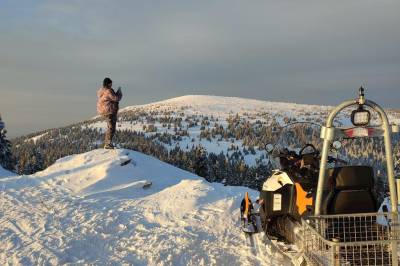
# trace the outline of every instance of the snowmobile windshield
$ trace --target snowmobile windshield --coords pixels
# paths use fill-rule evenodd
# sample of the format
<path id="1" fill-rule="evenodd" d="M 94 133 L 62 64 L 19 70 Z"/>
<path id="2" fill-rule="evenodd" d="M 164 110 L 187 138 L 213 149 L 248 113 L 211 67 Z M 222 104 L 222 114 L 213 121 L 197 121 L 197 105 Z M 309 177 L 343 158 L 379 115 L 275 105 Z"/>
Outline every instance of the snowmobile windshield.
<path id="1" fill-rule="evenodd" d="M 294 122 L 296 123 L 291 123 L 281 128 L 276 140 L 272 154 L 276 156 L 283 152 L 289 151 L 298 154 L 302 151 L 302 154 L 306 154 L 315 152 L 313 145 L 318 151 L 322 146 L 322 142 L 320 136 L 321 125 L 316 123 L 310 122 Z"/>
<path id="2" fill-rule="evenodd" d="M 319 152 L 322 146 L 322 142 L 320 136 L 321 125 L 311 122 L 294 122 L 286 125 L 277 130 L 276 140 L 274 143 L 274 147 L 271 153 L 271 162 L 274 169 L 280 169 L 285 167 L 282 163 L 284 162 L 283 158 L 289 156 L 298 159 L 303 156 L 309 154 L 314 154 Z"/>

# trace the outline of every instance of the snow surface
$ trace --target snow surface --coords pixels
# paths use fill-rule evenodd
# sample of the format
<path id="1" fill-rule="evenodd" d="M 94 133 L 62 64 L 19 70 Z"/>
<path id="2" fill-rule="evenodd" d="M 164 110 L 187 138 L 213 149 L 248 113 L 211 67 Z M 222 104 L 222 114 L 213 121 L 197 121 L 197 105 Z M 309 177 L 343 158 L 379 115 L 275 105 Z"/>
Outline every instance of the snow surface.
<path id="1" fill-rule="evenodd" d="M 44 171 L 28 176 L 11 177 L 0 180 L 0 225 L 0 265 L 112 264 L 147 265 L 281 265 L 289 263 L 279 253 L 264 245 L 261 252 L 245 247 L 245 238 L 239 227 L 239 204 L 248 188 L 224 186 L 218 183 L 209 183 L 202 178 L 162 162 L 152 157 L 129 150 L 105 150 L 99 149 L 87 153 L 65 157 L 61 159 Z M 144 184 L 152 181 L 152 186 L 146 189 L 141 188 Z M 249 191 L 254 199 L 257 195 L 257 191 Z"/>
<path id="2" fill-rule="evenodd" d="M 25 140 L 25 142 L 32 141 L 36 144 L 37 141 L 43 137 L 48 134 L 48 132 L 44 132 L 46 133 L 40 134 L 29 139 Z"/>
<path id="3" fill-rule="evenodd" d="M 5 169 L 0 166 L 0 178 L 11 177 L 11 176 L 15 176 L 16 174 Z"/>

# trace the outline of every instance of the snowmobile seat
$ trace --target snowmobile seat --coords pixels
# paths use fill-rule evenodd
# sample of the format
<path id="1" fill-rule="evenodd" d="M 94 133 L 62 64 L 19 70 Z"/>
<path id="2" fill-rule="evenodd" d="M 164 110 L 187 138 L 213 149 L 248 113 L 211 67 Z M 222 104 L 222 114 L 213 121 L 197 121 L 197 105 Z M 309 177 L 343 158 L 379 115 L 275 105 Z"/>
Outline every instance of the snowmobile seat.
<path id="1" fill-rule="evenodd" d="M 368 166 L 346 166 L 328 169 L 328 185 L 329 189 L 323 205 L 323 214 L 339 214 L 362 213 L 367 213 L 376 212 L 378 209 L 377 199 L 373 191 L 374 189 L 374 176 L 373 169 Z"/>

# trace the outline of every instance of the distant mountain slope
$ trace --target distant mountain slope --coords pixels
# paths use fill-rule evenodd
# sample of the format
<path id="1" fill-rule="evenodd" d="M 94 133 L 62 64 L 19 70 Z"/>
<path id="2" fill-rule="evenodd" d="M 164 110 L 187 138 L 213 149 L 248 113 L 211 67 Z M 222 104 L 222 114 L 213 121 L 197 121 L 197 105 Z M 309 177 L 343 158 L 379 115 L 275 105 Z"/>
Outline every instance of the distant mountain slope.
<path id="1" fill-rule="evenodd" d="M 227 118 L 230 114 L 235 114 L 267 112 L 273 114 L 282 114 L 282 112 L 291 113 L 289 112 L 299 113 L 317 111 L 325 111 L 332 108 L 328 106 L 309 105 L 290 103 L 265 101 L 245 98 L 220 96 L 200 95 L 188 95 L 184 96 L 173 98 L 158 102 L 142 105 L 126 107 L 121 110 L 121 112 L 138 109 L 156 110 L 158 109 L 175 111 L 183 109 L 193 112 L 187 114 L 219 115 Z"/>
<path id="2" fill-rule="evenodd" d="M 119 111 L 122 112 L 141 109 L 146 111 L 163 110 L 176 112 L 183 109 L 188 115 L 191 114 L 226 117 L 233 114 L 258 114 L 267 113 L 280 116 L 288 115 L 289 116 L 299 116 L 322 118 L 321 115 L 327 115 L 334 106 L 317 105 L 282 102 L 278 102 L 235 97 L 204 95 L 187 95 L 147 104 L 125 107 Z M 400 110 L 391 109 L 387 109 L 390 120 L 400 122 Z"/>
<path id="3" fill-rule="evenodd" d="M 271 170 L 270 159 L 264 148 L 267 143 L 280 143 L 283 147 L 300 148 L 309 142 L 321 148 L 320 127 L 314 124 L 324 124 L 326 118 L 333 107 L 312 105 L 272 102 L 232 97 L 189 95 L 149 104 L 127 107 L 120 110 L 115 142 L 121 147 L 135 150 L 154 156 L 163 161 L 203 177 L 212 182 L 219 182 L 229 185 L 239 185 L 258 189 Z M 61 128 L 51 129 L 21 137 L 13 140 L 13 151 L 19 160 L 18 169 L 19 173 L 29 174 L 45 168 L 63 156 L 89 151 L 102 146 L 106 124 L 99 116 L 95 118 Z M 373 165 L 376 173 L 384 176 L 384 157 L 382 151 L 382 139 L 371 139 L 367 141 L 352 142 L 345 140 L 338 155 L 349 159 L 351 164 L 364 164 Z M 334 123 L 342 125 L 349 125 L 349 115 L 351 110 L 345 110 Z M 391 123 L 400 123 L 400 112 L 395 110 L 387 110 Z M 400 137 L 395 137 L 393 143 L 394 152 L 400 154 Z M 315 125 L 299 124 L 287 131 L 286 126 L 297 122 L 311 122 Z M 377 123 L 375 118 L 373 124 Z"/>
<path id="4" fill-rule="evenodd" d="M 233 97 L 198 95 L 188 95 L 148 104 L 123 108 L 120 112 L 119 130 L 142 132 L 149 136 L 157 134 L 167 134 L 178 137 L 169 141 L 163 141 L 162 138 L 157 138 L 168 149 L 178 147 L 186 152 L 196 146 L 201 146 L 208 152 L 230 154 L 239 150 L 246 165 L 255 166 L 266 157 L 263 147 L 267 142 L 275 141 L 271 137 L 263 138 L 263 134 L 267 136 L 273 134 L 278 135 L 282 127 L 294 122 L 311 122 L 323 125 L 333 106 L 324 106 L 266 101 Z M 351 126 L 349 115 L 354 108 L 341 112 L 335 122 L 340 125 Z M 400 112 L 393 110 L 387 110 L 390 122 L 400 124 Z M 90 127 L 104 131 L 106 126 L 104 122 L 98 120 L 97 122 L 89 123 Z M 380 123 L 373 111 L 372 125 Z M 309 138 L 309 142 L 313 143 L 315 139 Z M 302 141 L 302 146 L 307 142 Z M 319 131 L 315 134 L 319 137 Z"/>
<path id="5" fill-rule="evenodd" d="M 211 137 L 207 136 L 210 131 L 217 126 L 226 129 L 230 126 L 229 120 L 239 119 L 235 124 L 246 122 L 253 124 L 257 123 L 262 126 L 283 126 L 290 122 L 299 121 L 313 121 L 322 123 L 322 118 L 326 116 L 331 107 L 265 101 L 233 97 L 198 95 L 188 95 L 149 104 L 127 107 L 120 110 L 120 119 L 117 129 L 130 131 L 143 132 L 147 135 L 162 134 L 179 135 L 180 137 L 167 143 L 163 141 L 159 142 L 169 149 L 173 149 L 177 146 L 186 152 L 196 146 L 202 146 L 206 152 L 232 154 L 237 146 L 243 154 L 245 146 L 264 146 L 258 142 L 251 144 L 244 140 L 244 136 L 237 136 L 233 135 L 224 139 L 217 137 L 218 133 Z M 244 160 L 247 165 L 255 166 L 258 160 L 262 160 L 266 156 L 262 148 L 244 156 Z M 101 120 L 93 123 L 89 123 L 89 127 L 104 131 L 107 125 Z"/>
<path id="6" fill-rule="evenodd" d="M 195 120 L 211 119 L 226 127 L 226 120 L 238 114 L 241 119 L 252 123 L 259 122 L 268 125 L 274 125 L 274 122 L 281 126 L 285 126 L 288 122 L 303 121 L 309 121 L 324 124 L 327 116 L 333 107 L 329 106 L 312 105 L 269 101 L 233 97 L 202 95 L 187 95 L 147 104 L 126 107 L 121 109 L 119 113 L 121 117 L 118 124 L 118 130 L 124 130 L 142 132 L 176 133 L 173 128 L 166 128 L 165 125 L 172 123 L 168 122 L 160 123 L 159 119 L 165 117 L 180 119 L 184 127 L 188 125 L 187 120 L 191 118 Z M 85 125 L 89 125 L 93 128 L 105 131 L 106 125 L 97 115 L 93 119 L 85 121 Z M 400 124 L 400 110 L 390 109 L 387 110 L 390 122 Z M 49 131 L 45 130 L 34 134 L 30 134 L 26 141 L 31 140 L 35 142 L 46 135 Z M 342 124 L 349 124 L 348 120 L 345 116 L 348 112 L 339 116 L 338 122 Z M 199 135 L 201 127 L 194 127 L 189 134 Z M 205 125 L 205 128 L 210 128 L 214 125 Z M 226 149 L 217 149 L 218 152 L 222 151 L 226 151 Z"/>
<path id="7" fill-rule="evenodd" d="M 247 188 L 225 186 L 215 183 L 208 183 L 202 178 L 162 162 L 152 157 L 129 150 L 108 150 L 98 149 L 87 153 L 65 157 L 59 160 L 47 169 L 34 175 L 9 178 L 0 180 L 0 186 L 5 188 L 1 193 L 0 265 L 22 265 L 98 264 L 169 265 L 281 265 L 285 263 L 282 256 L 271 251 L 270 247 L 264 246 L 262 252 L 256 255 L 244 246 L 244 237 L 238 227 L 239 203 Z M 141 185 L 151 181 L 153 185 L 144 190 Z M 250 191 L 252 196 L 256 197 L 256 191 Z"/>

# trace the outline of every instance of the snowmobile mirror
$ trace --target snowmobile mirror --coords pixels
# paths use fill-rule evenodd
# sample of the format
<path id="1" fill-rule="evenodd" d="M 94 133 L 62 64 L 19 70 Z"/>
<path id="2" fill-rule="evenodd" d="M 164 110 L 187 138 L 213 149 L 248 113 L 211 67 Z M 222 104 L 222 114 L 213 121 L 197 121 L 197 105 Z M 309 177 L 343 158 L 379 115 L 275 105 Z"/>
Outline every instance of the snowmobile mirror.
<path id="1" fill-rule="evenodd" d="M 266 153 L 271 153 L 274 149 L 274 145 L 273 145 L 270 143 L 269 143 L 265 145 L 265 150 L 268 152 Z"/>
<path id="2" fill-rule="evenodd" d="M 332 144 L 332 148 L 336 150 L 338 150 L 342 147 L 342 143 L 339 141 L 334 141 Z"/>

